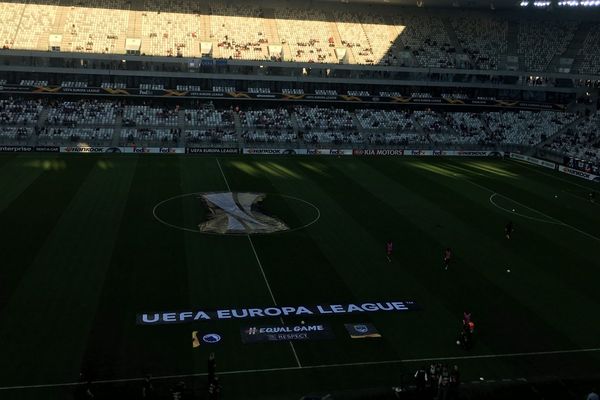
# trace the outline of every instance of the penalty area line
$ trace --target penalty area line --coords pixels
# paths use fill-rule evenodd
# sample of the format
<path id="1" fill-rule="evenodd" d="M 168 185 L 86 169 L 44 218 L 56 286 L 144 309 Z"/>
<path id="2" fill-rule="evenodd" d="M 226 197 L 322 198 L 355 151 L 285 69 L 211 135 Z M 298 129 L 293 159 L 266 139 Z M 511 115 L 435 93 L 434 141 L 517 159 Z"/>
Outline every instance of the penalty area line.
<path id="1" fill-rule="evenodd" d="M 509 200 L 519 205 L 551 220 L 556 221 L 557 225 L 561 225 L 571 229 L 580 233 L 581 234 L 597 241 L 600 241 L 600 238 L 596 236 L 582 230 L 572 225 L 566 223 L 562 221 L 557 218 L 550 216 L 542 212 L 537 210 L 507 196 L 493 190 L 485 186 L 475 182 L 469 179 L 464 179 L 464 181 L 468 182 L 482 189 L 487 191 L 492 194 L 492 196 L 497 195 Z M 498 207 L 498 206 L 492 203 L 494 206 Z"/>
<path id="2" fill-rule="evenodd" d="M 436 361 L 454 361 L 488 359 L 529 357 L 557 355 L 600 352 L 600 348 L 585 348 L 581 349 L 560 350 L 532 352 L 521 352 L 497 354 L 490 354 L 463 356 L 450 356 L 402 359 L 349 363 L 327 364 L 287 367 L 258 369 L 236 370 L 219 372 L 218 375 L 238 375 L 260 373 L 278 372 L 336 368 L 373 366 L 380 365 L 389 365 L 405 363 L 418 363 Z M 83 382 L 68 382 L 62 383 L 30 385 L 10 386 L 0 387 L 0 391 L 31 389 L 42 388 L 72 387 L 83 384 Z M 208 373 L 196 373 L 192 374 L 152 376 L 152 380 L 161 380 L 208 376 Z M 91 382 L 95 384 L 104 384 L 134 382 L 142 382 L 144 377 L 133 378 L 98 380 Z"/>

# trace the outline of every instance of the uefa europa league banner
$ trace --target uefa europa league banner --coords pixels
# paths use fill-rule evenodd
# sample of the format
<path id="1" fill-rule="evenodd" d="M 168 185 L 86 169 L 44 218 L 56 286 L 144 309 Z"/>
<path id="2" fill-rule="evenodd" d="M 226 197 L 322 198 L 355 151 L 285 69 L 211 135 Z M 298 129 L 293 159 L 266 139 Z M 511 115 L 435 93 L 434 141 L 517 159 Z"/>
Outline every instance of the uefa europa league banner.
<path id="1" fill-rule="evenodd" d="M 192 310 L 157 312 L 142 313 L 137 315 L 137 324 L 146 325 L 176 324 L 209 320 L 220 320 L 245 319 L 290 316 L 316 316 L 350 314 L 359 314 L 379 312 L 405 312 L 419 309 L 418 305 L 412 301 L 392 301 L 388 302 L 371 302 L 355 304 L 333 304 L 310 306 L 294 306 L 280 307 L 276 306 L 263 308 L 246 308 L 224 309 L 208 311 L 198 309 Z"/>

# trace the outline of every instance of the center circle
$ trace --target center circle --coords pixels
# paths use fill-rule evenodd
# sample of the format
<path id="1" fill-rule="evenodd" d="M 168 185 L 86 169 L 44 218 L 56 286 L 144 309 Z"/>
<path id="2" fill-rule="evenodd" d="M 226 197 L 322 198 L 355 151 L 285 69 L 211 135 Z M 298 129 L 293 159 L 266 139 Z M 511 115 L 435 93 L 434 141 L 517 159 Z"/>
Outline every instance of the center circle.
<path id="1" fill-rule="evenodd" d="M 164 200 L 155 205 L 152 211 L 154 218 L 162 224 L 171 228 L 194 233 L 217 235 L 257 235 L 293 232 L 311 226 L 320 219 L 320 209 L 313 204 L 305 200 L 293 196 L 275 193 L 241 192 L 194 192 L 174 196 Z"/>

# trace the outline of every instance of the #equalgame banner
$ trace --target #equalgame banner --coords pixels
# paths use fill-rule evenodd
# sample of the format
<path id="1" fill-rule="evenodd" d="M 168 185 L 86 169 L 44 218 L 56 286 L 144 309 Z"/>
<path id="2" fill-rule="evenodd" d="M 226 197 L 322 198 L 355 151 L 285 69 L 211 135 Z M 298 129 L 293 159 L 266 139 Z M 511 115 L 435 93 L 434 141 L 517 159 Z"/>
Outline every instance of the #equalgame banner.
<path id="1" fill-rule="evenodd" d="M 242 328 L 240 332 L 242 342 L 246 344 L 287 341 L 303 341 L 314 340 L 333 339 L 334 335 L 332 330 L 329 325 L 323 324 L 301 324 L 303 325 L 275 326 L 253 326 Z"/>

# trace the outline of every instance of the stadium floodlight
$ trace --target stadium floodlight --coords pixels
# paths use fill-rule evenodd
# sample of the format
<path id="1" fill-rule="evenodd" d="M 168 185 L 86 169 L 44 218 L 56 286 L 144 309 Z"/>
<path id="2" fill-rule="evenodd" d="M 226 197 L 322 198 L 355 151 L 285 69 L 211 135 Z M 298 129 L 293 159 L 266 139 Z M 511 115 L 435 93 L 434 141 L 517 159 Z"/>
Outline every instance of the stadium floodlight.
<path id="1" fill-rule="evenodd" d="M 520 4 L 521 7 L 525 7 L 529 6 L 529 2 L 527 1 L 521 1 Z"/>
<path id="2" fill-rule="evenodd" d="M 547 7 L 551 5 L 551 2 L 549 1 L 534 1 L 533 4 L 536 7 Z"/>

